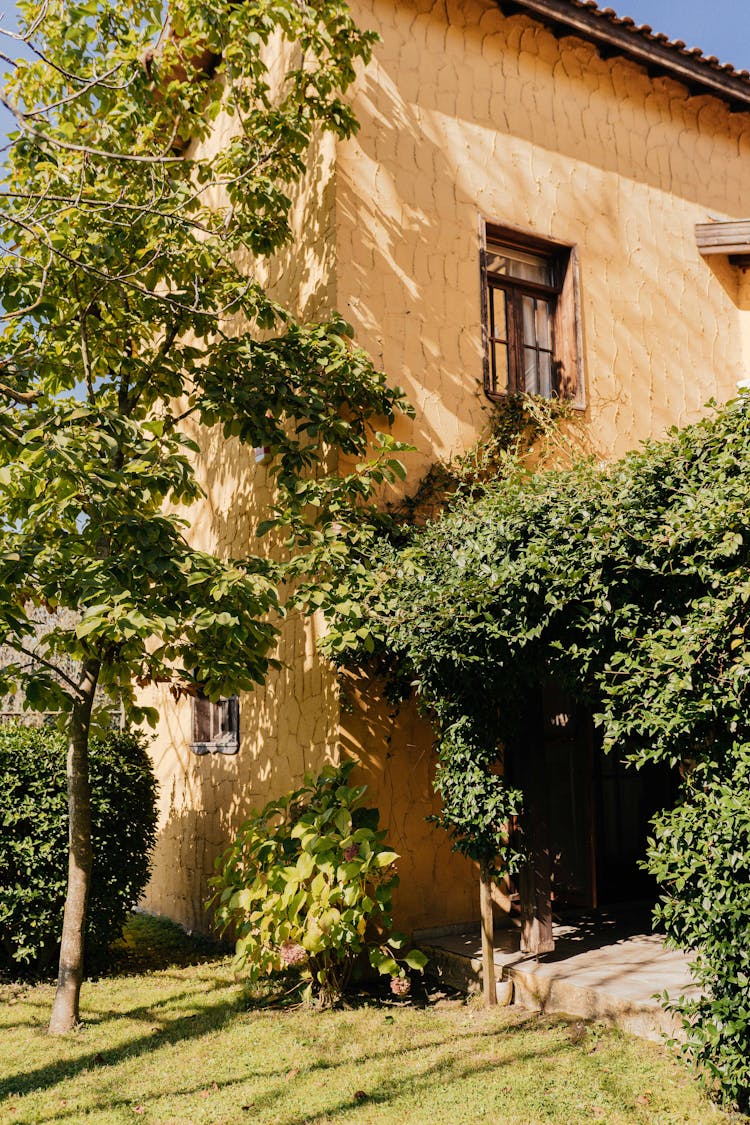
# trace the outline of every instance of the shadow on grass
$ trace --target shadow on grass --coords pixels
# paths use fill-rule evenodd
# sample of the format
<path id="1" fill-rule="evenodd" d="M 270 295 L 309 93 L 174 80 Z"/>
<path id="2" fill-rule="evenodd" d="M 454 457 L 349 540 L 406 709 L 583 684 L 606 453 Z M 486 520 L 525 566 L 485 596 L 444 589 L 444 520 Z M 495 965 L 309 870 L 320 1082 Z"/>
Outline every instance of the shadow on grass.
<path id="1" fill-rule="evenodd" d="M 201 935 L 186 932 L 170 920 L 143 914 L 131 914 L 125 923 L 122 936 L 107 951 L 96 958 L 92 977 L 140 975 L 144 973 L 171 968 L 181 968 L 222 959 L 232 953 L 231 946 Z"/>
<path id="2" fill-rule="evenodd" d="M 347 1068 L 352 1068 L 352 1057 L 313 1057 L 295 1073 L 275 1058 L 267 1068 L 237 1059 L 241 1072 L 214 1085 L 211 1077 L 191 1073 L 186 1083 L 175 1070 L 162 1095 L 140 1098 L 154 1110 L 163 1098 L 209 1097 L 211 1086 L 217 1091 L 237 1092 L 236 1120 L 258 1121 L 261 1115 L 272 1112 L 279 1125 L 301 1125 L 315 1118 L 335 1119 L 362 1106 L 394 1103 L 451 1083 L 490 1072 L 498 1066 L 537 1059 L 543 1068 L 544 1061 L 576 1048 L 573 1039 L 524 1045 L 517 1034 L 527 1030 L 530 1020 L 511 1021 L 506 1027 L 473 1028 L 451 1039 L 440 1026 L 422 1033 L 418 1040 L 404 1047 L 391 1044 L 387 1025 L 394 1008 L 407 1006 L 402 1002 L 382 1004 L 377 998 L 364 996 L 353 1007 L 371 1006 L 385 1018 L 377 1040 L 356 1060 L 362 1067 L 397 1057 L 405 1062 L 397 1075 L 374 1081 L 367 1089 L 356 1091 Z M 95 1112 L 106 1103 L 108 1110 L 134 1106 L 135 1095 L 125 1096 L 115 1069 L 119 1064 L 215 1035 L 233 1020 L 260 1021 L 259 1030 L 267 1034 L 276 999 L 271 993 L 250 999 L 246 990 L 233 984 L 225 974 L 218 977 L 206 960 L 217 958 L 216 948 L 160 920 L 136 916 L 125 935 L 121 974 L 127 976 L 141 968 L 159 969 L 160 977 L 183 985 L 177 992 L 115 1012 L 91 1013 L 86 1022 L 95 1037 L 98 1026 L 122 1020 L 145 1024 L 128 1041 L 104 1048 L 94 1044 L 76 1059 L 57 1060 L 10 1077 L 0 1084 L 0 1096 L 11 1098 L 48 1091 L 93 1069 L 101 1074 L 100 1088 L 85 1112 Z M 301 1082 L 321 1075 L 331 1099 L 311 1115 L 287 1106 L 285 1118 L 278 1115 L 278 1103 L 289 1093 L 291 1077 Z M 38 1121 L 61 1121 L 80 1115 L 82 1105 L 68 1109 L 58 1103 Z M 203 963 L 206 969 L 185 980 L 179 969 Z M 250 1082 L 264 1087 L 256 1093 L 239 1089 Z M 425 1006 L 426 997 L 414 997 L 416 1007 Z M 498 1046 L 487 1058 L 490 1041 Z M 193 1001 L 196 1011 L 183 1010 Z M 566 1021 L 555 1021 L 547 1026 L 557 1027 Z M 410 1058 L 419 1072 L 409 1069 Z"/>
<path id="3" fill-rule="evenodd" d="M 196 1039 L 219 1030 L 242 1009 L 242 995 L 234 995 L 209 1006 L 203 1005 L 197 1013 L 178 1014 L 173 1018 L 166 1018 L 158 1011 L 196 994 L 192 989 L 149 1004 L 139 1006 L 123 1012 L 109 1013 L 99 1019 L 95 1016 L 86 1019 L 86 1026 L 95 1027 L 100 1023 L 121 1019 L 141 1021 L 149 1024 L 149 1032 L 114 1047 L 102 1048 L 93 1045 L 90 1051 L 73 1060 L 59 1060 L 23 1073 L 11 1076 L 0 1083 L 0 1097 L 18 1096 L 52 1087 L 63 1081 L 73 1079 L 85 1070 L 115 1066 L 125 1060 L 152 1052 L 164 1046 Z M 216 990 L 226 990 L 228 986 L 226 980 L 213 985 Z"/>
<path id="4" fill-rule="evenodd" d="M 451 1056 L 437 1059 L 420 1069 L 418 1073 L 409 1072 L 377 1082 L 366 1090 L 350 1092 L 351 1078 L 338 1077 L 338 1071 L 352 1066 L 353 1060 L 348 1057 L 339 1061 L 318 1060 L 293 1075 L 301 1082 L 317 1074 L 325 1075 L 327 1089 L 346 1085 L 348 1090 L 326 1106 L 282 1117 L 278 1113 L 278 1102 L 289 1091 L 290 1073 L 288 1069 L 269 1071 L 246 1071 L 240 1076 L 214 1084 L 210 1076 L 200 1083 L 171 1088 L 158 1097 L 144 1096 L 139 1101 L 153 1114 L 162 1098 L 183 1098 L 206 1095 L 212 1086 L 218 1091 L 231 1091 L 255 1078 L 265 1079 L 270 1087 L 259 1095 L 248 1095 L 248 1102 L 237 1103 L 237 1120 L 260 1121 L 260 1114 L 274 1110 L 274 1125 L 310 1125 L 316 1119 L 331 1120 L 367 1105 L 385 1105 L 396 1103 L 403 1097 L 413 1097 L 494 1071 L 497 1067 L 535 1061 L 543 1065 L 544 1061 L 574 1049 L 573 1041 L 557 1042 L 544 1049 L 520 1050 L 494 1058 L 476 1058 L 484 1042 L 495 1041 L 504 1034 L 493 1028 L 469 1033 L 460 1037 L 460 1046 L 470 1043 L 471 1051 L 469 1058 Z M 398 1058 L 440 1048 L 446 1052 L 457 1046 L 440 1037 L 398 1050 Z M 69 1109 L 51 1108 L 49 1117 L 37 1117 L 37 1121 L 61 1121 L 81 1114 L 81 1103 Z M 391 1058 L 393 1052 L 387 1048 L 364 1053 L 357 1061 L 359 1066 Z M 134 1044 L 116 1051 L 104 1052 L 104 1065 L 135 1054 Z M 134 1097 L 107 1097 L 106 1107 L 109 1111 L 133 1106 Z M 76 1061 L 70 1073 L 54 1075 L 55 1081 L 74 1076 L 78 1071 L 92 1065 L 89 1059 Z M 39 1090 L 42 1070 L 29 1077 L 29 1089 Z M 220 1024 L 214 1023 L 209 1027 L 191 1029 L 188 1038 L 214 1030 Z M 103 1103 L 86 1108 L 87 1114 L 103 1107 Z M 18 1097 L 26 1090 L 17 1089 L 11 1092 Z M 156 1045 L 152 1038 L 145 1049 Z"/>

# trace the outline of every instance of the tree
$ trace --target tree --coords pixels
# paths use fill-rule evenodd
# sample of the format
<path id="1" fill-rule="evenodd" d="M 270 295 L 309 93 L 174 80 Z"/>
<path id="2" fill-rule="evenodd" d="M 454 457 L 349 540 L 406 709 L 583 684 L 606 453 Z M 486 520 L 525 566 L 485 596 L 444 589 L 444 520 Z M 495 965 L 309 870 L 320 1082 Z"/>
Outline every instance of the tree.
<path id="1" fill-rule="evenodd" d="M 156 714 L 138 703 L 138 690 L 150 684 L 167 684 L 176 696 L 204 691 L 211 697 L 253 688 L 271 665 L 282 568 L 263 555 L 233 559 L 195 550 L 189 542 L 188 509 L 202 498 L 192 464 L 198 448 L 184 426 L 221 426 L 225 437 L 270 449 L 278 502 L 270 517 L 288 525 L 303 549 L 288 562 L 294 576 L 319 571 L 343 553 L 370 509 L 369 489 L 398 470 L 395 442 L 373 430 L 378 417 L 389 421 L 405 402 L 350 339 L 350 328 L 335 314 L 326 324 L 300 324 L 263 289 L 247 262 L 271 255 L 290 239 L 291 193 L 303 173 L 312 138 L 322 130 L 346 137 L 356 124 L 341 96 L 354 77 L 355 62 L 368 60 L 373 36 L 356 28 L 340 0 L 261 0 L 241 5 L 175 0 L 164 24 L 162 4 L 145 0 L 48 0 L 40 11 L 21 4 L 22 34 L 31 45 L 30 60 L 18 60 L 1 99 L 18 124 L 9 146 L 1 196 L 3 334 L 0 355 L 0 640 L 15 652 L 0 687 L 23 690 L 28 707 L 60 712 L 67 727 L 70 860 L 58 983 L 49 1031 L 63 1033 L 78 1021 L 86 908 L 92 867 L 87 746 L 100 695 L 117 700 L 132 722 L 155 722 Z M 210 159 L 194 155 L 220 113 L 231 119 L 227 139 Z M 339 477 L 332 450 L 363 464 Z M 50 626 L 40 633 L 33 620 L 43 606 Z M 281 78 L 271 68 L 281 58 L 288 68 Z"/>

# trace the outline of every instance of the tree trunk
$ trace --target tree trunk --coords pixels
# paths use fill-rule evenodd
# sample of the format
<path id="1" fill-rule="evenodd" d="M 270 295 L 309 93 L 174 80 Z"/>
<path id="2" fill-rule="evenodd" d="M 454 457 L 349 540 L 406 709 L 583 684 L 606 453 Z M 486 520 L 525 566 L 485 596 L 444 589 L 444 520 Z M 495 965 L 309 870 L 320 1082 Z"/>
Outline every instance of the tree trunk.
<path id="1" fill-rule="evenodd" d="M 483 864 L 480 868 L 480 905 L 482 930 L 483 994 L 485 1005 L 489 1007 L 497 1004 L 497 997 L 494 955 L 494 919 L 492 903 L 492 878 L 487 867 Z"/>
<path id="2" fill-rule="evenodd" d="M 93 858 L 91 835 L 90 794 L 88 751 L 90 719 L 99 671 L 99 662 L 89 661 L 84 666 L 79 686 L 79 696 L 74 703 L 69 726 L 67 762 L 67 779 L 69 830 L 69 852 L 68 877 L 60 953 L 58 982 L 49 1027 L 49 1034 L 63 1034 L 73 1029 L 79 1021 L 79 1000 L 83 974 L 84 936 Z"/>

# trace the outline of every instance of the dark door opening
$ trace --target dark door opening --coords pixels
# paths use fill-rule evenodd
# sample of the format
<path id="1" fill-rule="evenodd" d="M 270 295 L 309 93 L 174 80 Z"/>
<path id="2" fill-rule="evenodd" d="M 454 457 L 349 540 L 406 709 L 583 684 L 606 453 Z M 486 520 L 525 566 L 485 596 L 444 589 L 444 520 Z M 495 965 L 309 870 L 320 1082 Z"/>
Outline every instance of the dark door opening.
<path id="1" fill-rule="evenodd" d="M 679 779 L 675 770 L 660 764 L 650 764 L 637 771 L 616 752 L 604 753 L 590 713 L 553 689 L 545 688 L 543 760 L 547 777 L 546 797 L 553 886 L 553 908 L 559 910 L 586 909 L 638 903 L 652 907 L 659 893 L 656 881 L 643 868 L 653 815 L 675 803 Z"/>
<path id="2" fill-rule="evenodd" d="M 605 754 L 597 747 L 594 757 L 595 828 L 597 905 L 602 906 L 639 902 L 654 904 L 659 888 L 653 877 L 640 866 L 645 856 L 651 820 L 656 813 L 674 804 L 677 790 L 676 772 L 663 765 L 652 764 L 637 770 L 623 761 L 617 753 Z"/>
<path id="3" fill-rule="evenodd" d="M 651 909 L 659 893 L 655 880 L 640 866 L 646 855 L 651 819 L 658 811 L 673 806 L 679 785 L 676 771 L 652 764 L 638 771 L 615 754 L 604 754 L 590 712 L 549 682 L 544 688 L 536 710 L 530 709 L 523 739 L 508 749 L 506 767 L 509 778 L 524 791 L 523 839 L 530 852 L 516 886 L 519 892 L 523 950 L 536 953 L 539 932 L 551 938 L 553 915 L 619 906 Z"/>

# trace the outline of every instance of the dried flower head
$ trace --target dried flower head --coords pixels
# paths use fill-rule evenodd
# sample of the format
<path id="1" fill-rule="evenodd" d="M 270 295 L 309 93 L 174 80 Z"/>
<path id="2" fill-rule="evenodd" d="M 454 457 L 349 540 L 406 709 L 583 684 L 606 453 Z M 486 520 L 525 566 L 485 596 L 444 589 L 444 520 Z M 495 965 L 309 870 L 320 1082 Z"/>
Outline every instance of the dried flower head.
<path id="1" fill-rule="evenodd" d="M 282 944 L 279 951 L 282 962 L 289 967 L 298 965 L 304 962 L 307 958 L 307 952 L 300 944 L 287 941 Z"/>
<path id="2" fill-rule="evenodd" d="M 404 977 L 396 977 L 391 980 L 390 985 L 391 992 L 396 996 L 402 997 L 408 995 L 411 990 L 411 984 L 408 978 Z"/>
<path id="3" fill-rule="evenodd" d="M 344 850 L 343 854 L 345 862 L 350 862 L 360 856 L 360 849 L 358 844 L 354 843 L 349 846 Z"/>

